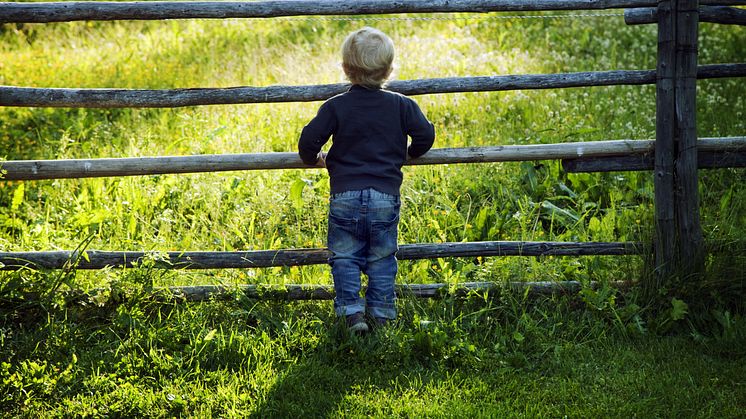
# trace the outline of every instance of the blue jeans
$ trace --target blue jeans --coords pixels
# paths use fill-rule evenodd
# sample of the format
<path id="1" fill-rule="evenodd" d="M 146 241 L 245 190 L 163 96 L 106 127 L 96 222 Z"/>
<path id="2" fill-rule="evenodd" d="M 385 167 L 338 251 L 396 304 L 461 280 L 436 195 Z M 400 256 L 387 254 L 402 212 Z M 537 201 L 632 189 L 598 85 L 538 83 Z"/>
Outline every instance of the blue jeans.
<path id="1" fill-rule="evenodd" d="M 350 191 L 332 195 L 330 199 L 328 227 L 328 247 L 332 254 L 329 260 L 333 277 L 336 296 L 334 302 L 335 311 L 338 316 L 345 316 L 366 311 L 374 317 L 390 319 L 396 319 L 395 297 L 394 284 L 398 266 L 395 254 L 398 249 L 397 239 L 400 205 L 400 197 L 378 192 L 372 188 L 359 191 Z M 361 273 L 368 275 L 368 286 L 364 299 L 360 297 L 361 285 Z"/>

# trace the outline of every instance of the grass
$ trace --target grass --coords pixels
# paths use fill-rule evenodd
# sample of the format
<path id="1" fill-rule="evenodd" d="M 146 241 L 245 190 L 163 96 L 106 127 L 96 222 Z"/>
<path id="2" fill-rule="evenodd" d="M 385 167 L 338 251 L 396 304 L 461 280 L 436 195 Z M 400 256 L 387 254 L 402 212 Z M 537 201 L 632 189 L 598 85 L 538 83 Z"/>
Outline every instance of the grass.
<path id="1" fill-rule="evenodd" d="M 743 168 L 700 171 L 702 221 L 707 241 L 722 250 L 709 256 L 707 276 L 699 283 L 656 291 L 657 301 L 585 286 L 592 281 L 641 280 L 650 272 L 645 257 L 443 259 L 400 262 L 400 282 L 578 280 L 585 285 L 580 296 L 530 302 L 522 295 L 474 296 L 433 301 L 399 300 L 401 318 L 395 326 L 364 338 L 348 337 L 334 321 L 330 302 L 263 302 L 242 298 L 191 305 L 147 297 L 159 286 L 193 284 L 238 284 L 331 283 L 325 266 L 167 273 L 148 266 L 92 272 L 42 272 L 29 270 L 0 273 L 0 413 L 9 416 L 317 416 L 638 416 L 739 417 L 746 404 L 743 387 L 745 345 L 743 227 L 746 216 Z M 96 22 L 0 26 L 0 84 L 17 86 L 163 88 L 341 82 L 337 48 L 348 31 L 370 23 L 392 35 L 398 51 L 397 79 L 455 76 L 655 68 L 656 35 L 653 26 L 626 27 L 619 17 L 572 19 L 472 19 L 413 21 L 300 19 L 143 22 Z M 241 250 L 324 246 L 328 179 L 322 170 L 291 170 L 27 182 L 0 182 L 0 251 L 90 248 L 106 250 Z M 653 225 L 653 188 L 650 173 L 568 174 L 555 161 L 405 168 L 400 243 L 491 240 L 650 241 Z M 0 157 L 11 160 L 293 151 L 302 126 L 315 114 L 318 102 L 158 109 L 0 109 Z M 436 147 L 452 147 L 654 138 L 654 88 L 638 86 L 420 96 L 415 98 L 436 126 Z M 698 132 L 700 136 L 742 135 L 746 130 L 746 84 L 737 79 L 698 82 Z M 739 62 L 746 54 L 743 28 L 702 24 L 700 31 L 700 63 Z M 59 291 L 97 290 L 91 299 L 74 300 Z M 290 199 L 291 187 L 304 182 L 300 210 Z"/>
<path id="2" fill-rule="evenodd" d="M 462 417 L 485 416 L 639 416 L 738 417 L 746 405 L 743 389 L 745 323 L 742 318 L 733 322 L 738 337 L 719 336 L 695 341 L 690 338 L 645 334 L 620 310 L 626 332 L 609 319 L 613 310 L 574 309 L 566 300 L 544 300 L 528 307 L 520 295 L 503 294 L 498 298 L 471 297 L 431 302 L 406 300 L 398 324 L 364 337 L 348 336 L 342 325 L 334 323 L 329 303 L 279 303 L 251 301 L 238 295 L 231 301 L 193 305 L 154 303 L 136 292 L 129 299 L 91 309 L 73 306 L 47 314 L 29 307 L 11 313 L 21 316 L 12 329 L 3 329 L 4 348 L 16 362 L 1 364 L 0 377 L 4 380 L 6 413 L 22 416 L 105 416 L 286 417 L 387 416 Z"/>

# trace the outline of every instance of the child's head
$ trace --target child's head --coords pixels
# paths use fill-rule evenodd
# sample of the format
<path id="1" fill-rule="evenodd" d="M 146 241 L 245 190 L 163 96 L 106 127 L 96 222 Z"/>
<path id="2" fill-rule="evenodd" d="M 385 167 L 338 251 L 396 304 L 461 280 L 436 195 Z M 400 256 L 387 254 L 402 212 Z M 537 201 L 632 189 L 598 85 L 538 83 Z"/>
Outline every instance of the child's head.
<path id="1" fill-rule="evenodd" d="M 385 33 L 373 28 L 365 27 L 350 34 L 345 40 L 342 46 L 343 66 L 344 71 L 350 82 L 371 88 L 380 88 L 391 74 L 394 55 L 394 47 L 393 42 Z"/>

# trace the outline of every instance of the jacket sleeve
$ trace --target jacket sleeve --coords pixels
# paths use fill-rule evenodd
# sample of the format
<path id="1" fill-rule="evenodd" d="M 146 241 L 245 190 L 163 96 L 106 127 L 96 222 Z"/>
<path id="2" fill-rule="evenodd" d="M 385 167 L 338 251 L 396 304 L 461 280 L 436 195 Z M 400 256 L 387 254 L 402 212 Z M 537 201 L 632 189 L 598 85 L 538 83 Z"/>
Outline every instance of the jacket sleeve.
<path id="1" fill-rule="evenodd" d="M 318 159 L 318 155 L 324 145 L 336 130 L 336 119 L 331 104 L 327 100 L 319 109 L 317 114 L 303 129 L 300 136 L 298 144 L 298 149 L 300 157 L 305 164 L 310 165 L 315 165 Z"/>
<path id="2" fill-rule="evenodd" d="M 408 150 L 409 157 L 416 158 L 421 156 L 430 150 L 434 142 L 435 136 L 434 126 L 424 115 L 415 101 L 407 98 L 407 104 L 405 116 L 406 126 L 406 134 L 410 136 L 412 140 Z"/>

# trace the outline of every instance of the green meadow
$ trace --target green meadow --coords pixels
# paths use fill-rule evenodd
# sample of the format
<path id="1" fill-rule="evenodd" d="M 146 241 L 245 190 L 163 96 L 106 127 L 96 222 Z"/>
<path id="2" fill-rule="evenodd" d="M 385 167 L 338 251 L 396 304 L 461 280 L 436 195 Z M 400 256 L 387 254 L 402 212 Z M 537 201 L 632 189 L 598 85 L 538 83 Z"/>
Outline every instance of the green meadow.
<path id="1" fill-rule="evenodd" d="M 157 290 L 167 285 L 332 284 L 328 266 L 166 272 L 146 261 L 131 269 L 112 268 L 96 271 L 0 271 L 0 414 L 10 417 L 341 417 L 480 417 L 547 416 L 740 417 L 746 407 L 746 350 L 745 289 L 746 177 L 743 169 L 700 170 L 701 217 L 709 254 L 703 278 L 677 278 L 664 288 L 651 289 L 651 256 L 457 258 L 400 262 L 399 283 L 458 283 L 468 281 L 580 281 L 583 287 L 578 295 L 540 297 L 512 291 L 421 300 L 406 295 L 399 299 L 400 320 L 365 337 L 349 336 L 333 316 L 331 302 L 261 301 L 233 291 L 228 299 L 187 305 Z M 13 86 L 164 89 L 177 88 L 321 84 L 343 82 L 338 48 L 348 32 L 369 24 L 390 34 L 397 48 L 395 79 L 656 68 L 656 26 L 626 26 L 621 16 L 547 18 L 537 12 L 532 19 L 471 14 L 380 17 L 198 20 L 0 25 L 0 84 Z M 97 249 L 159 252 L 252 250 L 325 247 L 328 178 L 324 170 L 307 169 L 18 182 L 0 181 L 0 251 Z M 654 180 L 650 172 L 567 174 L 556 160 L 526 162 L 405 167 L 399 240 L 402 244 L 498 240 L 653 242 Z M 295 151 L 299 133 L 320 102 L 141 109 L 0 108 L 0 160 L 124 157 Z M 436 128 L 435 148 L 655 138 L 655 86 L 619 86 L 570 89 L 429 95 L 414 97 Z M 743 136 L 746 131 L 746 83 L 742 78 L 698 81 L 697 128 L 700 137 Z M 699 64 L 743 62 L 746 55 L 746 28 L 700 24 Z M 622 292 L 605 284 L 632 280 L 632 289 Z"/>

